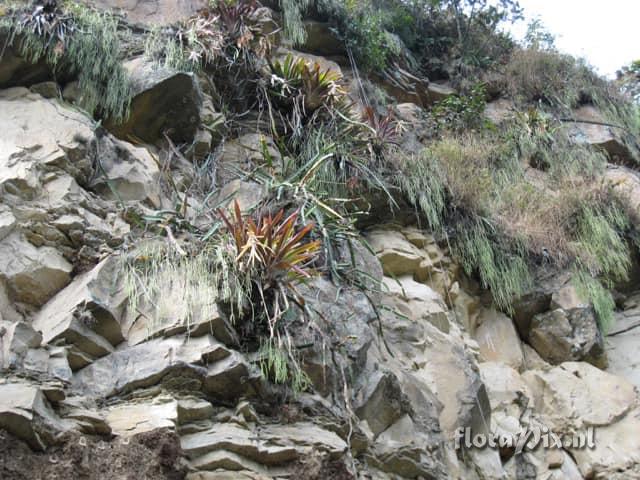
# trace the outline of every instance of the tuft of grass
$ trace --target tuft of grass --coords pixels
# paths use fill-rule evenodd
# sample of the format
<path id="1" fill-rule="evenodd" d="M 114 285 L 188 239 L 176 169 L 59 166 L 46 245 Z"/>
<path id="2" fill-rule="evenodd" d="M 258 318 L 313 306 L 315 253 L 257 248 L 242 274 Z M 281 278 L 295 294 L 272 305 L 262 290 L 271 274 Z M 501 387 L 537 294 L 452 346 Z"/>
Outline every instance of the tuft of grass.
<path id="1" fill-rule="evenodd" d="M 215 311 L 217 302 L 229 305 L 232 319 L 246 310 L 250 285 L 247 278 L 236 275 L 233 269 L 234 259 L 221 244 L 211 243 L 194 255 L 183 255 L 167 244 L 158 242 L 144 244 L 123 257 L 124 282 L 129 308 L 136 313 L 142 308 L 152 315 L 152 321 L 162 323 L 166 319 L 177 314 L 186 314 L 185 321 L 189 325 L 196 314 L 199 318 L 210 318 Z"/>
<path id="2" fill-rule="evenodd" d="M 407 159 L 401 169 L 411 174 L 393 176 L 393 180 L 395 184 L 409 201 L 425 218 L 429 227 L 437 231 L 442 229 L 445 210 L 446 191 L 436 161 L 427 154 L 417 158 L 412 157 Z"/>
<path id="3" fill-rule="evenodd" d="M 286 384 L 290 385 L 294 395 L 307 390 L 313 384 L 308 376 L 302 369 L 297 358 L 297 354 L 294 350 L 290 337 L 284 338 L 275 338 L 263 339 L 258 353 L 260 369 L 264 377 L 276 384 Z"/>
<path id="4" fill-rule="evenodd" d="M 593 277 L 589 272 L 583 269 L 576 269 L 572 277 L 572 281 L 578 293 L 581 297 L 589 300 L 593 306 L 600 329 L 604 334 L 613 326 L 614 318 L 615 302 L 611 294 L 598 279 Z"/>
<path id="5" fill-rule="evenodd" d="M 307 35 L 303 21 L 303 16 L 311 4 L 311 0 L 280 0 L 280 4 L 283 14 L 283 30 L 285 37 L 291 41 L 295 45 L 300 45 L 306 41 Z"/>
<path id="6" fill-rule="evenodd" d="M 631 265 L 629 248 L 623 236 L 624 231 L 629 227 L 629 219 L 624 212 L 614 204 L 608 205 L 585 205 L 579 214 L 575 233 L 576 237 L 575 249 L 579 264 L 587 271 L 595 275 L 603 276 L 612 281 L 621 281 L 627 279 L 627 273 Z"/>
<path id="7" fill-rule="evenodd" d="M 539 110 L 531 109 L 498 129 L 463 133 L 447 133 L 428 147 L 421 156 L 405 162 L 401 169 L 404 174 L 392 180 L 437 233 L 456 232 L 452 246 L 455 254 L 467 273 L 477 275 L 483 285 L 491 290 L 497 306 L 509 312 L 511 300 L 524 292 L 531 280 L 536 264 L 551 262 L 562 268 L 573 268 L 582 273 L 579 278 L 604 325 L 611 317 L 611 303 L 603 292 L 612 281 L 623 280 L 630 265 L 629 252 L 625 237 L 629 224 L 626 215 L 610 198 L 601 181 L 606 164 L 604 154 L 587 145 L 574 143 L 563 126 Z M 600 290 L 593 282 L 603 282 Z"/>
<path id="8" fill-rule="evenodd" d="M 494 300 L 498 307 L 510 313 L 512 312 L 512 301 L 522 295 L 532 284 L 532 278 L 524 247 L 516 243 L 512 245 L 504 245 L 495 231 L 485 219 L 479 218 L 459 224 L 453 245 L 453 250 L 467 274 L 477 273 L 484 288 L 490 289 Z"/>

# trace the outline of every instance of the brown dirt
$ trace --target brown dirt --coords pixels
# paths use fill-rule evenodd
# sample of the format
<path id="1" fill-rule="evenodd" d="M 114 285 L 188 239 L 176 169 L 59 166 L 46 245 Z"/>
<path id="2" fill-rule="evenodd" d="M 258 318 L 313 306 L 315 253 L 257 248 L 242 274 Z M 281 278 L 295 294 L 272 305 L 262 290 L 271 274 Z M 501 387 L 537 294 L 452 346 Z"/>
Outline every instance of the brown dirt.
<path id="1" fill-rule="evenodd" d="M 140 434 L 127 440 L 120 438 L 108 441 L 75 433 L 66 434 L 57 445 L 50 448 L 45 452 L 34 452 L 23 442 L 4 431 L 0 431 L 0 480 L 100 480 L 107 479 L 130 480 L 183 480 L 186 472 L 178 436 L 174 433 L 167 430 L 157 430 L 152 432 Z"/>

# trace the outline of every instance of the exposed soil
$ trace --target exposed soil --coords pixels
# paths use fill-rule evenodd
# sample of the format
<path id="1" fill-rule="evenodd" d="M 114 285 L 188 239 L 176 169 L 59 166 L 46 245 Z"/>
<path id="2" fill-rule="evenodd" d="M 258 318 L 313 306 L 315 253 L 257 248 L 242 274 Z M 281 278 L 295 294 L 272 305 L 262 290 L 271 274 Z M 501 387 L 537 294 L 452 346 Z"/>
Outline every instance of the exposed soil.
<path id="1" fill-rule="evenodd" d="M 119 438 L 109 441 L 76 433 L 67 434 L 61 439 L 59 444 L 50 448 L 45 452 L 34 452 L 25 443 L 8 433 L 0 430 L 0 480 L 102 480 L 107 479 L 130 480 L 183 480 L 186 474 L 185 464 L 182 459 L 183 455 L 177 435 L 165 429 L 141 434 L 128 439 Z"/>

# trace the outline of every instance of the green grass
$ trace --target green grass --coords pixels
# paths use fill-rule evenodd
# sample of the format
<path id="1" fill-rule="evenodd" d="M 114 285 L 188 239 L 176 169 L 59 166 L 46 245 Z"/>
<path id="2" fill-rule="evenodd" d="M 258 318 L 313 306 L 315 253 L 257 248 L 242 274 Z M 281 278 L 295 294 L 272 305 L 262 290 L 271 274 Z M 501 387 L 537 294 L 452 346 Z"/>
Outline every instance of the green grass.
<path id="1" fill-rule="evenodd" d="M 532 284 L 532 277 L 524 248 L 519 244 L 504 245 L 505 240 L 488 223 L 485 219 L 478 218 L 457 225 L 457 232 L 453 245 L 454 253 L 467 274 L 477 273 L 483 287 L 490 289 L 495 303 L 500 308 L 510 313 L 512 312 L 512 301 L 522 295 Z"/>
<path id="2" fill-rule="evenodd" d="M 421 158 L 408 158 L 403 166 L 404 171 L 411 174 L 393 176 L 392 180 L 410 202 L 425 218 L 429 227 L 434 230 L 440 230 L 442 227 L 445 207 L 446 193 L 439 171 L 437 163 L 429 155 L 425 155 Z"/>
<path id="3" fill-rule="evenodd" d="M 599 280 L 595 278 L 587 271 L 583 269 L 576 269 L 573 274 L 572 281 L 577 291 L 578 295 L 590 301 L 594 309 L 600 329 L 605 335 L 613 325 L 614 319 L 615 302 L 611 294 Z"/>
<path id="4" fill-rule="evenodd" d="M 630 266 L 626 236 L 630 221 L 602 186 L 601 178 L 607 163 L 604 154 L 589 146 L 573 142 L 564 126 L 538 110 L 531 109 L 498 129 L 461 133 L 450 133 L 432 142 L 422 155 L 405 162 L 402 175 L 393 176 L 392 180 L 435 232 L 444 235 L 453 230 L 452 247 L 456 258 L 468 274 L 477 275 L 482 285 L 491 290 L 496 305 L 507 312 L 511 311 L 511 302 L 530 287 L 537 259 L 552 262 L 559 268 L 570 268 L 579 272 L 576 277 L 592 303 L 604 329 L 612 317 L 612 303 L 605 289 L 613 281 L 623 280 Z"/>

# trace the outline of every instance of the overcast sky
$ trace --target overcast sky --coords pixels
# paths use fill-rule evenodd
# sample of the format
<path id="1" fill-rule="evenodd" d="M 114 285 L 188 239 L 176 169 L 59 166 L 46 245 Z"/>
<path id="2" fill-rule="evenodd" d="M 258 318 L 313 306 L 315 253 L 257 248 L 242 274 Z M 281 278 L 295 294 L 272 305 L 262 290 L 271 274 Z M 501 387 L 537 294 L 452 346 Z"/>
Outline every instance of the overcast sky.
<path id="1" fill-rule="evenodd" d="M 518 0 L 524 10 L 526 20 L 509 27 L 515 38 L 520 40 L 526 31 L 528 19 L 539 17 L 550 32 L 556 36 L 556 45 L 559 50 L 578 56 L 584 57 L 603 75 L 614 77 L 616 71 L 622 66 L 640 58 L 640 0 Z"/>

